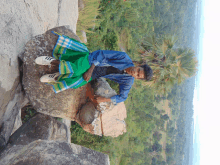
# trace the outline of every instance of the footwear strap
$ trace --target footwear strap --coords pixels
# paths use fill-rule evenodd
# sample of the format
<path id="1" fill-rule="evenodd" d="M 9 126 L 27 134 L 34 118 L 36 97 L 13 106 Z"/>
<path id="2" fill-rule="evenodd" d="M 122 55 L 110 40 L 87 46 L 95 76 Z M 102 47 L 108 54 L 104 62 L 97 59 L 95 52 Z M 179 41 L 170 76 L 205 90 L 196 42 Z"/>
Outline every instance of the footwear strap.
<path id="1" fill-rule="evenodd" d="M 51 74 L 47 77 L 53 78 L 57 75 L 55 74 Z"/>
<path id="2" fill-rule="evenodd" d="M 47 60 L 51 60 L 55 58 L 47 56 L 46 56 L 45 59 Z"/>

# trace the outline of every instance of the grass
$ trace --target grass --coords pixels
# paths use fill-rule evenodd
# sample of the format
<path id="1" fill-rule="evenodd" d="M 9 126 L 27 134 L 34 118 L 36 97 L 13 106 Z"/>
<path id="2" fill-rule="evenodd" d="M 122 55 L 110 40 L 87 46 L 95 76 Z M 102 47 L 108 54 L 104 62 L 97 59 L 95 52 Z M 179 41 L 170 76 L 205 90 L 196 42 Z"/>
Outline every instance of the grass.
<path id="1" fill-rule="evenodd" d="M 21 116 L 22 124 L 26 123 L 26 122 L 34 116 L 37 112 L 33 107 L 33 106 L 29 104 L 27 105 L 21 109 Z M 54 117 L 54 119 L 55 119 L 62 122 L 62 118 Z"/>
<path id="2" fill-rule="evenodd" d="M 83 9 L 79 12 L 79 16 L 77 24 L 77 34 L 81 40 L 82 41 L 83 41 L 82 30 L 88 33 L 92 32 L 88 30 L 94 28 L 97 23 L 98 23 L 96 17 L 98 14 L 99 0 L 83 0 L 84 5 L 85 5 L 84 9 Z"/>

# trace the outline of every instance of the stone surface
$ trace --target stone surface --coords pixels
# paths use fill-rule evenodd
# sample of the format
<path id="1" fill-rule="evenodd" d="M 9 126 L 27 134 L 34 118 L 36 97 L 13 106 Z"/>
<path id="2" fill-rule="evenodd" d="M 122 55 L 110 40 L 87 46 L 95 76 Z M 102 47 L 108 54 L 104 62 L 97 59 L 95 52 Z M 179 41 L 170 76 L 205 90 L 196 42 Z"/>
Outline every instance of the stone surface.
<path id="1" fill-rule="evenodd" d="M 103 135 L 106 136 L 116 137 L 120 135 L 121 135 L 126 132 L 126 127 L 125 118 L 127 118 L 127 114 L 126 109 L 124 102 L 120 102 L 122 103 L 119 103 L 111 109 L 108 109 L 103 112 L 101 116 L 102 126 L 103 131 Z"/>
<path id="2" fill-rule="evenodd" d="M 116 105 L 116 106 L 111 103 L 109 103 L 103 102 L 105 103 L 101 103 L 95 108 L 90 104 L 92 103 L 87 103 L 87 105 L 82 107 L 76 117 L 76 121 L 81 125 L 84 130 L 92 134 L 95 134 L 101 136 L 107 136 L 116 137 L 126 132 L 126 125 L 125 121 L 124 121 L 127 116 L 126 108 L 124 103 L 123 102 Z M 91 98 L 92 100 L 94 94 L 109 98 L 117 94 L 116 93 L 113 89 L 112 89 L 104 78 L 100 78 L 95 84 L 90 87 L 88 85 L 87 90 L 87 96 Z M 89 119 L 93 119 L 92 123 L 88 122 L 88 123 L 83 121 Z M 94 92 L 93 90 L 94 87 Z"/>
<path id="3" fill-rule="evenodd" d="M 91 124 L 95 118 L 96 108 L 93 104 L 92 102 L 88 102 L 84 105 L 83 106 L 82 108 L 79 112 L 79 117 L 80 121 L 84 123 L 85 124 Z"/>
<path id="4" fill-rule="evenodd" d="M 16 124 L 16 119 L 19 114 L 19 111 L 23 101 L 24 101 L 23 93 L 21 92 L 17 92 L 21 90 L 20 87 L 21 87 L 19 84 L 18 86 L 15 90 L 14 99 L 9 102 L 8 102 L 6 110 L 1 120 L 0 121 L 1 122 L 0 129 L 0 148 L 4 148 L 14 128 L 15 122 Z"/>
<path id="5" fill-rule="evenodd" d="M 86 32 L 83 30 L 81 30 L 82 36 L 82 41 L 83 43 L 87 43 L 87 39 Z"/>
<path id="6" fill-rule="evenodd" d="M 52 56 L 52 52 L 58 38 L 59 37 L 50 32 L 55 31 L 61 34 L 67 35 L 74 39 L 79 40 L 79 39 L 72 31 L 67 28 L 63 26 L 64 27 L 59 27 L 52 29 L 41 35 L 35 37 L 30 41 L 26 44 L 23 61 L 23 85 L 26 95 L 29 99 L 35 110 L 42 113 L 53 116 L 54 117 L 58 117 L 70 120 L 75 120 L 75 116 L 78 110 L 82 105 L 86 103 L 86 85 L 77 89 L 69 89 L 56 94 L 53 90 L 51 86 L 40 82 L 40 77 L 46 74 L 51 73 L 57 72 L 53 67 L 38 65 L 33 61 L 40 56 Z"/>
<path id="7" fill-rule="evenodd" d="M 25 145 L 14 145 L 7 149 L 2 152 L 0 159 L 0 165 L 36 165 L 110 165 L 109 159 L 108 155 L 77 145 L 64 142 L 53 141 L 43 140 L 37 140 Z"/>
<path id="8" fill-rule="evenodd" d="M 48 1 L 40 0 L 1 0 L 0 11 L 0 16 L 1 20 L 0 25 L 0 43 L 3 49 L 1 50 L 0 57 L 0 125 L 1 130 L 0 135 L 0 139 L 5 139 L 7 143 L 8 137 L 13 129 L 14 125 L 14 121 L 21 107 L 24 97 L 20 83 L 22 74 L 20 75 L 19 69 L 20 65 L 18 57 L 22 57 L 25 45 L 33 36 L 41 34 L 50 29 L 57 26 L 69 25 L 70 29 L 76 32 L 76 25 L 78 17 L 78 0 L 46 0 Z"/>
<path id="9" fill-rule="evenodd" d="M 113 96 L 117 95 L 117 94 L 110 86 L 107 81 L 103 78 L 99 78 L 96 83 L 95 82 L 93 86 L 92 84 L 92 88 L 94 88 L 94 91 L 95 95 L 102 96 L 102 97 L 109 98 Z M 112 102 L 103 102 L 99 104 L 97 108 L 98 108 L 99 111 L 105 111 L 107 109 L 112 109 L 114 106 Z"/>
<path id="10" fill-rule="evenodd" d="M 69 142 L 69 140 L 68 127 L 63 123 L 59 121 L 58 121 L 52 117 L 42 114 L 38 113 L 35 115 L 24 124 L 17 130 L 15 132 L 10 138 L 8 144 L 9 145 L 26 145 L 36 140 L 40 139 L 45 140 L 49 140 L 60 141 Z"/>
<path id="11" fill-rule="evenodd" d="M 21 114 L 21 109 L 20 109 L 15 119 L 15 121 L 13 129 L 11 135 L 22 125 Z"/>
<path id="12" fill-rule="evenodd" d="M 52 117 L 42 114 L 38 113 L 30 119 L 17 130 L 15 132 L 10 138 L 6 148 L 1 148 L 0 153 L 0 165 L 37 165 L 52 165 L 56 164 L 63 165 L 110 165 L 109 156 L 105 154 L 77 145 L 68 142 L 68 127 L 63 123 L 56 120 Z M 0 137 L 0 143 L 2 140 Z"/>
<path id="13" fill-rule="evenodd" d="M 78 0 L 78 10 L 81 11 L 83 10 L 85 6 L 83 0 Z"/>
<path id="14" fill-rule="evenodd" d="M 62 123 L 64 123 L 66 125 L 67 129 L 67 140 L 70 144 L 71 142 L 71 130 L 70 132 L 71 125 L 71 121 L 72 120 L 62 119 Z"/>

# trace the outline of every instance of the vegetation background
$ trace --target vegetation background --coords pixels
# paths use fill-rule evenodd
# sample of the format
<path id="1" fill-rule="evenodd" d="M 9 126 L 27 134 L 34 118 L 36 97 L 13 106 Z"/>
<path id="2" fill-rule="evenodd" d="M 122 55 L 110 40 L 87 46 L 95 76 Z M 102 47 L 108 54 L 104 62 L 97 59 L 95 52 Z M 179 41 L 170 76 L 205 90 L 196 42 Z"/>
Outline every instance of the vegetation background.
<path id="1" fill-rule="evenodd" d="M 195 84 L 195 80 L 196 66 L 195 52 L 188 48 L 197 49 L 194 43 L 196 35 L 195 31 L 196 27 L 195 22 L 197 18 L 195 12 L 198 7 L 197 0 L 84 0 L 85 8 L 80 12 L 79 19 L 77 26 L 77 34 L 80 35 L 82 30 L 86 31 L 88 41 L 87 46 L 91 52 L 99 49 L 125 51 L 133 60 L 147 62 L 154 70 L 154 77 L 152 81 L 147 83 L 136 80 L 127 100 L 125 102 L 127 109 L 127 133 L 116 138 L 95 136 L 86 132 L 75 122 L 72 123 L 72 143 L 78 144 L 104 153 L 108 154 L 112 165 L 169 165 L 190 164 L 191 160 L 190 154 L 193 138 L 193 93 Z M 109 81 L 112 87 L 118 91 L 118 85 Z"/>

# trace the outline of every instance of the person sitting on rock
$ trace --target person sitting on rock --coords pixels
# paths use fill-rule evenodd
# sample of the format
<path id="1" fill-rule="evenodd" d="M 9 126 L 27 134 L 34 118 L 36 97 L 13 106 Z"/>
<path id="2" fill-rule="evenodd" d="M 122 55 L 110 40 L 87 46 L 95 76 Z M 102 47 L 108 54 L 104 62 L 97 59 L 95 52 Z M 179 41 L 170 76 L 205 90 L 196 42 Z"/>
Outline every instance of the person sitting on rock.
<path id="1" fill-rule="evenodd" d="M 57 93 L 67 89 L 72 88 L 76 89 L 86 84 L 92 80 L 97 79 L 101 77 L 107 78 L 118 83 L 119 85 L 119 95 L 116 95 L 110 98 L 106 98 L 99 96 L 95 97 L 96 102 L 111 102 L 116 105 L 117 103 L 122 102 L 126 100 L 129 92 L 134 82 L 134 78 L 139 79 L 145 80 L 149 81 L 153 76 L 153 72 L 151 68 L 146 64 L 139 66 L 135 67 L 132 61 L 128 55 L 124 52 L 108 50 L 99 50 L 89 53 L 87 47 L 82 43 L 74 39 L 67 36 L 62 35 L 55 33 L 55 34 L 59 35 L 57 42 L 53 50 L 53 57 L 45 56 L 38 57 L 35 62 L 40 65 L 55 65 L 59 68 L 59 72 L 52 74 L 48 74 L 41 77 L 39 80 L 53 86 L 53 90 Z"/>

